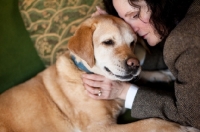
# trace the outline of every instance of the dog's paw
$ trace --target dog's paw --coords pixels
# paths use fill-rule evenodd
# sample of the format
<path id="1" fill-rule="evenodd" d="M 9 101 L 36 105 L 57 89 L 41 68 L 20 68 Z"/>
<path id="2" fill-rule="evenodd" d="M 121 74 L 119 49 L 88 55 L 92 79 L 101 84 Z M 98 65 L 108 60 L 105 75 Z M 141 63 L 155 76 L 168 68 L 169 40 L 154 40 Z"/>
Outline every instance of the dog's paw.
<path id="1" fill-rule="evenodd" d="M 168 70 L 161 70 L 160 72 L 162 73 L 169 78 L 169 81 L 175 80 L 175 78 L 171 72 L 167 69 Z"/>
<path id="2" fill-rule="evenodd" d="M 175 80 L 175 78 L 169 70 L 161 70 L 159 71 L 142 71 L 140 75 L 141 79 L 152 82 L 169 82 Z"/>
<path id="3" fill-rule="evenodd" d="M 197 129 L 193 127 L 189 127 L 181 126 L 181 132 L 200 132 L 200 130 Z"/>

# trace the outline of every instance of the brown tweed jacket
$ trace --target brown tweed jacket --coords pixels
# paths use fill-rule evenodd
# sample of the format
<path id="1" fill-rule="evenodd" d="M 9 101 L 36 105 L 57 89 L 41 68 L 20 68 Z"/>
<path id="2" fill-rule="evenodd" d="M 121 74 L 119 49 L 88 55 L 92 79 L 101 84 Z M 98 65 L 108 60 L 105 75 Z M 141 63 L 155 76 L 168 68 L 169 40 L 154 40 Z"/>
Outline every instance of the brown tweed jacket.
<path id="1" fill-rule="evenodd" d="M 164 59 L 166 64 L 170 70 L 176 78 L 174 85 L 174 90 L 170 92 L 171 91 L 165 91 L 162 87 L 158 88 L 149 88 L 143 87 L 139 88 L 138 92 L 133 103 L 133 105 L 131 113 L 134 118 L 142 119 L 147 118 L 156 117 L 176 122 L 183 125 L 187 125 L 195 127 L 200 129 L 200 0 L 194 0 L 187 13 L 185 17 L 176 27 L 170 34 L 165 43 L 164 48 Z"/>

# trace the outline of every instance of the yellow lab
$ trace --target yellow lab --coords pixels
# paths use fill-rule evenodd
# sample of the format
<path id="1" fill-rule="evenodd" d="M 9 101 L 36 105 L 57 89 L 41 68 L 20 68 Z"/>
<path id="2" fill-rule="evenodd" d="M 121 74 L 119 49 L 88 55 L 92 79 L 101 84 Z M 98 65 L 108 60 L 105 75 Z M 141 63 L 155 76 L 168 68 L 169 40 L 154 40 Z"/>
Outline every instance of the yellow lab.
<path id="1" fill-rule="evenodd" d="M 126 81 L 131 80 L 140 73 L 139 61 L 132 52 L 136 41 L 136 36 L 128 25 L 120 19 L 109 15 L 101 15 L 86 20 L 79 28 L 73 37 L 69 41 L 68 47 L 69 52 L 59 57 L 55 65 L 53 65 L 30 80 L 24 83 L 12 88 L 0 95 L 0 132 L 162 132 L 194 132 L 196 129 L 186 127 L 159 119 L 148 119 L 128 124 L 120 125 L 116 123 L 116 119 L 123 107 L 123 100 L 94 100 L 87 96 L 82 83 L 81 76 L 84 71 L 103 75 L 113 80 Z"/>

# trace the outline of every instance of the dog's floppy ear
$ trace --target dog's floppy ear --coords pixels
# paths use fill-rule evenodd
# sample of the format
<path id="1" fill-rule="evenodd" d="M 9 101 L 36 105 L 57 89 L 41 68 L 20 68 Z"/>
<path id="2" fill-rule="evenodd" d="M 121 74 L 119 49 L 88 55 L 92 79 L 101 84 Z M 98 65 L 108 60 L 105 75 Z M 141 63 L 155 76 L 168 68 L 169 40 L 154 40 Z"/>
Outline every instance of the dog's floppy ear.
<path id="1" fill-rule="evenodd" d="M 96 27 L 95 28 L 95 24 L 90 25 L 92 26 L 83 25 L 79 27 L 74 35 L 70 38 L 67 47 L 68 45 L 68 49 L 77 55 L 82 59 L 86 61 L 90 67 L 93 67 L 95 63 L 94 53 L 93 42 L 93 33 Z"/>

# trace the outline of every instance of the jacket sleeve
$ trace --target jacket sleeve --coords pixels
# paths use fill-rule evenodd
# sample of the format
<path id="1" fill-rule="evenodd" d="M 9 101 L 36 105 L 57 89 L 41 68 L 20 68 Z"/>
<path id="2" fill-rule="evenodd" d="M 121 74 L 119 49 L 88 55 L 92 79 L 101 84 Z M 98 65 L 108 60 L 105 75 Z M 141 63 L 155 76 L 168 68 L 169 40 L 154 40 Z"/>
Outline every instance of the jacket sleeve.
<path id="1" fill-rule="evenodd" d="M 140 87 L 137 92 L 135 99 L 133 103 L 131 113 L 134 118 L 142 119 L 154 117 L 160 118 L 179 123 L 183 125 L 187 125 L 195 127 L 200 129 L 200 23 L 200 15 L 195 15 L 196 13 L 200 14 L 200 0 L 195 0 L 199 3 L 195 3 L 196 7 L 190 9 L 196 9 L 192 12 L 190 12 L 189 16 L 184 19 L 170 34 L 170 35 L 166 41 L 164 49 L 164 57 L 166 64 L 170 70 L 174 75 L 176 77 L 176 81 L 174 83 L 174 88 L 172 91 L 164 89 L 161 87 Z"/>

